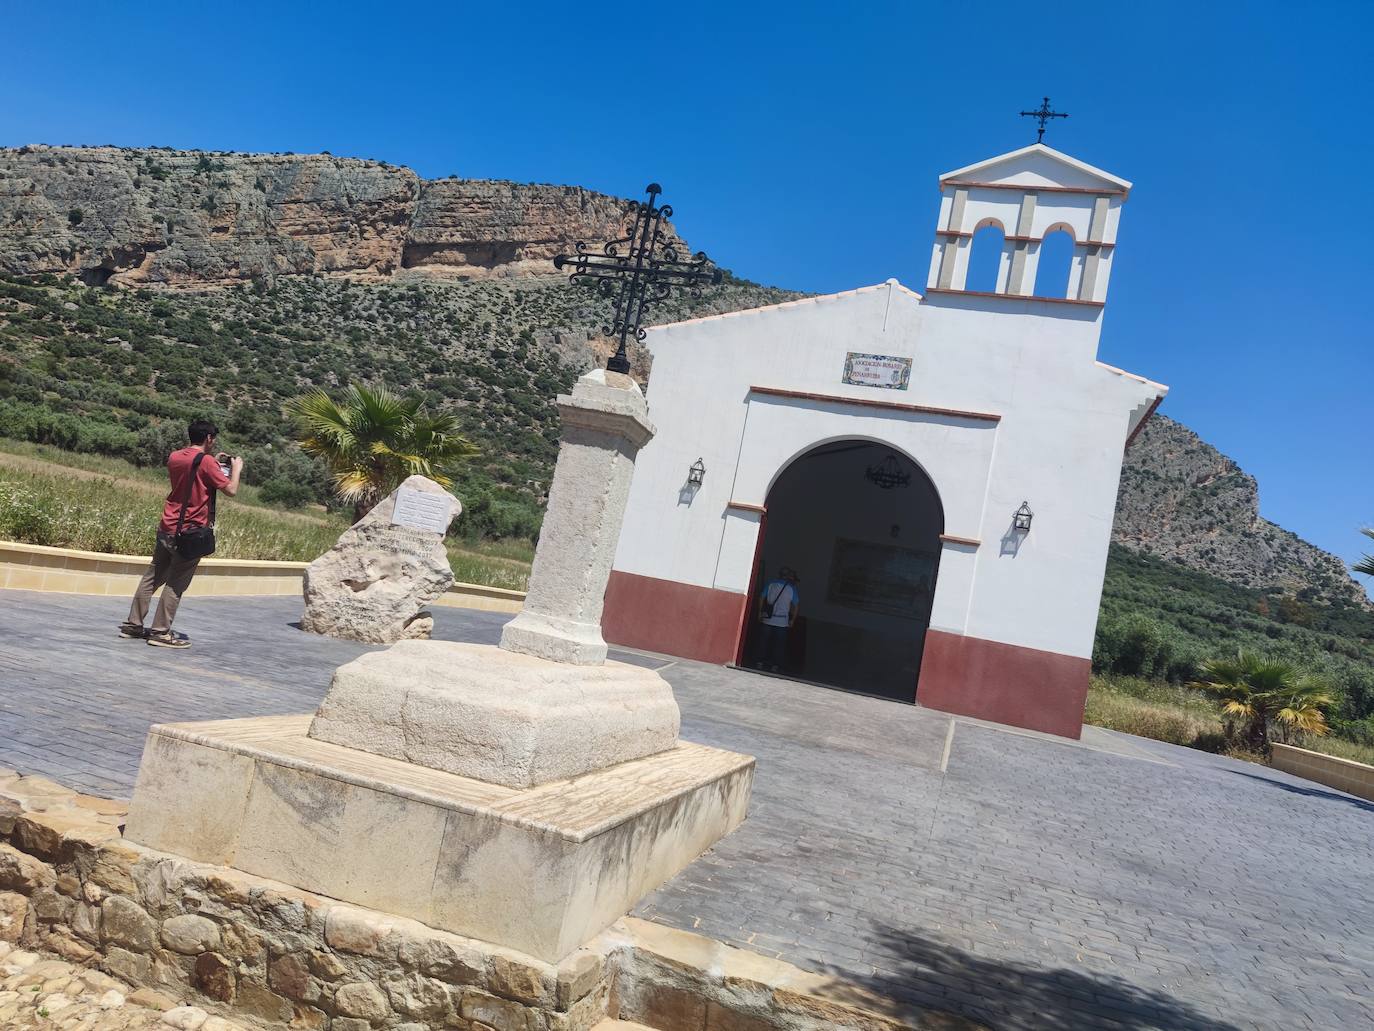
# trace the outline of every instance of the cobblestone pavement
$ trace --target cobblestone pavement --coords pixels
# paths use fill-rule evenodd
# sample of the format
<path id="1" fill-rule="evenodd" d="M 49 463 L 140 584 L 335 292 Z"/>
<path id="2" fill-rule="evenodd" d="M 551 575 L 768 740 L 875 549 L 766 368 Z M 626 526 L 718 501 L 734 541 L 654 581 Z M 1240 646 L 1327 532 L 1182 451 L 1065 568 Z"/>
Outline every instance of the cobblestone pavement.
<path id="1" fill-rule="evenodd" d="M 1374 805 L 1264 768 L 1095 730 L 1079 745 L 950 718 L 931 711 L 688 662 L 663 666 L 683 709 L 683 737 L 757 755 L 759 766 L 750 818 L 741 829 L 641 904 L 638 914 L 1005 1028 L 1373 1028 Z M 0 762 L 96 793 L 128 796 L 147 724 L 152 722 L 306 711 L 318 704 L 332 668 L 365 648 L 310 636 L 290 627 L 300 608 L 294 600 L 188 598 L 178 625 L 197 642 L 184 654 L 113 639 L 124 601 L 0 591 Z M 503 616 L 440 608 L 437 633 L 452 639 L 495 641 Z"/>
<path id="2" fill-rule="evenodd" d="M 0 1027 L 13 1031 L 24 1029 L 69 1029 L 73 1031 L 171 1031 L 245 1031 L 239 1024 L 214 1016 L 196 1006 L 181 1006 L 151 989 L 136 990 L 100 972 L 17 948 L 0 940 Z"/>

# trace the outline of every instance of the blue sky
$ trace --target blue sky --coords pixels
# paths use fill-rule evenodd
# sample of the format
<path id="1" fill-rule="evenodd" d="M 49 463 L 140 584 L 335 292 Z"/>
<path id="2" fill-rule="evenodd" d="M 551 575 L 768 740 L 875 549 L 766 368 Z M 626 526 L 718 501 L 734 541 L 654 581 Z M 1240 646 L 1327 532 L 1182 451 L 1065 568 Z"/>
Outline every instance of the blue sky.
<path id="1" fill-rule="evenodd" d="M 1071 118 L 1053 123 L 1046 142 L 1136 183 L 1123 215 L 1100 358 L 1172 385 L 1163 411 L 1194 428 L 1260 480 L 1262 514 L 1351 561 L 1362 551 L 1358 526 L 1374 523 L 1369 428 L 1374 362 L 1367 306 L 1374 287 L 1364 176 L 1372 167 L 1374 5 L 1354 3 L 1136 4 L 689 2 L 672 5 L 589 3 L 387 5 L 339 1 L 329 4 L 6 5 L 0 80 L 0 143 L 83 143 L 331 153 L 385 159 L 432 177 L 449 175 L 577 184 L 629 196 L 658 179 L 687 239 L 742 276 L 797 289 L 829 292 L 896 278 L 921 288 L 938 207 L 937 174 L 1033 141 L 1033 125 L 1015 114 L 1047 96 Z"/>

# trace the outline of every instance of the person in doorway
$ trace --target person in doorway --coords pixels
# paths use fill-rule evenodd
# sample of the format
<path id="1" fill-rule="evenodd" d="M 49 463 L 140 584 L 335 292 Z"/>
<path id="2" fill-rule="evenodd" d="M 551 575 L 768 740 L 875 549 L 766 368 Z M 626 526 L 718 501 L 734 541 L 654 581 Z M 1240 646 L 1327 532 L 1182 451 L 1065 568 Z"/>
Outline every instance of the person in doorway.
<path id="1" fill-rule="evenodd" d="M 180 601 L 195 574 L 200 557 L 188 558 L 178 546 L 178 537 L 213 527 L 214 497 L 218 490 L 231 497 L 237 493 L 244 460 L 214 452 L 219 430 L 208 420 L 196 420 L 188 426 L 188 445 L 170 454 L 167 461 L 170 485 L 156 537 L 154 555 L 135 592 L 127 620 L 118 628 L 121 637 L 144 640 L 151 646 L 182 648 L 191 646 L 188 637 L 173 632 L 172 627 Z M 154 594 L 159 588 L 163 588 L 152 626 L 146 630 L 143 625 Z M 221 463 L 229 467 L 227 475 Z"/>
<path id="2" fill-rule="evenodd" d="M 759 612 L 761 640 L 760 668 L 768 671 L 779 672 L 784 664 L 789 631 L 795 622 L 799 608 L 798 574 L 790 567 L 782 565 L 777 577 L 766 584 L 760 596 Z"/>

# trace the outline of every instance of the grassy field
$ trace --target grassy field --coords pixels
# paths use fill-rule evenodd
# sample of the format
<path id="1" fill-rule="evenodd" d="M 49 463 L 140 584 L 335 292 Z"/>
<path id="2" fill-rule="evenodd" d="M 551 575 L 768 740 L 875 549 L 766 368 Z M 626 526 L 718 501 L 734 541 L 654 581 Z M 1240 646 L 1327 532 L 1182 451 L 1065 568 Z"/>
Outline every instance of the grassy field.
<path id="1" fill-rule="evenodd" d="M 0 539 L 108 553 L 147 555 L 152 551 L 158 512 L 167 490 L 164 472 L 144 469 L 118 459 L 69 453 L 48 447 L 0 439 Z M 309 561 L 330 548 L 349 524 L 344 516 L 322 510 L 287 511 L 260 504 L 255 490 L 246 486 L 235 499 L 221 498 L 217 523 L 217 556 L 226 558 Z M 527 584 L 532 548 L 526 540 L 467 543 L 450 539 L 447 549 L 456 580 L 522 591 Z"/>

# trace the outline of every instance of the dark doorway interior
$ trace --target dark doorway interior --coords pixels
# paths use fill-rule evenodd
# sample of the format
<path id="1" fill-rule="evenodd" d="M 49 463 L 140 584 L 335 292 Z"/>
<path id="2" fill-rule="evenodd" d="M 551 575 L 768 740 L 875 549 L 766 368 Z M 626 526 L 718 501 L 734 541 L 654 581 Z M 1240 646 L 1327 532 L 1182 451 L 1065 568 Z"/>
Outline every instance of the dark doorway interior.
<path id="1" fill-rule="evenodd" d="M 932 482 L 912 460 L 884 445 L 851 439 L 822 445 L 793 461 L 773 485 L 766 502 L 767 517 L 754 598 L 751 603 L 744 659 L 747 666 L 760 664 L 759 596 L 785 565 L 799 574 L 799 616 L 789 635 L 783 672 L 796 678 L 909 702 L 914 701 L 924 639 L 929 620 L 940 553 L 943 511 Z"/>

